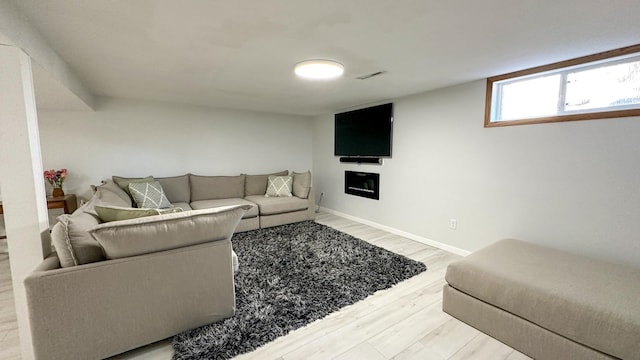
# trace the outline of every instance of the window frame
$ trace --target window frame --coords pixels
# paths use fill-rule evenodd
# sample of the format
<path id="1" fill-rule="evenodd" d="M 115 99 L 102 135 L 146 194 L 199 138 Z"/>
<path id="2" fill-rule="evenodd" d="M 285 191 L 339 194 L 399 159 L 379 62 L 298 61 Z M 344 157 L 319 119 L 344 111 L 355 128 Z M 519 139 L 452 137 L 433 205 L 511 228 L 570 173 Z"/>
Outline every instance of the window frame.
<path id="1" fill-rule="evenodd" d="M 493 87 L 495 82 L 524 77 L 530 76 L 531 79 L 538 77 L 547 76 L 549 73 L 561 69 L 568 71 L 575 67 L 586 70 L 592 67 L 597 67 L 599 64 L 588 65 L 584 67 L 578 66 L 611 58 L 636 54 L 640 57 L 640 44 L 630 46 L 572 59 L 513 72 L 487 78 L 484 128 L 520 125 L 547 123 L 586 120 L 603 119 L 636 116 L 640 116 L 640 108 L 612 110 L 602 111 L 600 107 L 594 111 L 584 110 L 572 111 L 562 114 L 540 117 L 500 121 L 491 121 L 491 117 L 493 109 Z M 565 94 L 566 81 L 561 81 L 561 90 L 559 96 L 559 100 L 564 102 Z M 566 77 L 566 73 L 556 72 Z M 495 94 L 499 96 L 499 89 Z M 610 63 L 615 65 L 616 61 Z"/>

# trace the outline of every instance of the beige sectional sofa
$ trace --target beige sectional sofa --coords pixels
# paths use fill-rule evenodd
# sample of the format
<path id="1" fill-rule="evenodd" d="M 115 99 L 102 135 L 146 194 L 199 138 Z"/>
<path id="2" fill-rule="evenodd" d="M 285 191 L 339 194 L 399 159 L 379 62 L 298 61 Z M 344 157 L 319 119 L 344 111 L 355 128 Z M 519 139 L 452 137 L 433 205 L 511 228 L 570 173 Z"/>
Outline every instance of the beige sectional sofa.
<path id="1" fill-rule="evenodd" d="M 35 359 L 102 359 L 171 336 L 183 331 L 233 316 L 235 311 L 232 245 L 230 240 L 234 230 L 246 210 L 241 207 L 232 207 L 161 215 L 114 222 L 120 224 L 99 229 L 109 260 L 92 262 L 87 259 L 91 252 L 75 252 L 85 264 L 74 266 L 61 267 L 61 251 L 52 253 L 25 279 L 25 285 Z M 158 238 L 152 229 L 166 228 L 168 236 Z M 122 239 L 130 240 L 131 244 L 123 244 Z M 206 236 L 196 236 L 204 231 Z"/>
<path id="2" fill-rule="evenodd" d="M 278 197 L 265 197 L 268 175 L 208 176 L 189 175 L 150 179 L 160 183 L 166 197 L 173 205 L 186 211 L 105 222 L 99 216 L 105 209 L 128 213 L 155 211 L 151 209 L 132 209 L 132 198 L 121 187 L 128 182 L 143 182 L 149 179 L 115 177 L 96 188 L 94 196 L 71 215 L 62 215 L 52 231 L 52 243 L 56 249 L 26 278 L 25 283 L 34 350 L 37 359 L 101 359 L 169 337 L 183 331 L 233 316 L 235 311 L 234 272 L 238 266 L 231 240 L 234 231 L 244 231 L 314 218 L 313 200 L 310 189 L 310 173 L 291 175 L 299 180 L 293 183 L 294 195 Z"/>
<path id="3" fill-rule="evenodd" d="M 502 240 L 449 265 L 443 295 L 443 310 L 461 320 L 535 359 L 640 359 L 640 268 L 609 263 L 515 240 Z"/>
<path id="4" fill-rule="evenodd" d="M 238 226 L 237 231 L 244 231 L 281 225 L 300 221 L 311 220 L 315 218 L 314 198 L 311 188 L 311 176 L 309 172 L 303 173 L 292 173 L 293 181 L 292 197 L 265 197 L 268 175 L 281 176 L 289 175 L 287 170 L 279 172 L 260 175 L 216 176 L 202 176 L 190 174 L 173 177 L 156 178 L 165 190 L 167 197 L 172 204 L 187 210 L 193 210 L 232 205 L 247 205 L 251 206 Z"/>

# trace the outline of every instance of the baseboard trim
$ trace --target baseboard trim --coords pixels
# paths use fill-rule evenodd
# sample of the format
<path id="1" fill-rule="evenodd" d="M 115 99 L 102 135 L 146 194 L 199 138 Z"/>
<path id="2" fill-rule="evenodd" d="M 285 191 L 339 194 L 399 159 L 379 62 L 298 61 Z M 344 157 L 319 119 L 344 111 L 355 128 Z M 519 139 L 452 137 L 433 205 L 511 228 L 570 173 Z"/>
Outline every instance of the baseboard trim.
<path id="1" fill-rule="evenodd" d="M 446 244 L 410 233 L 388 226 L 354 216 L 331 209 L 323 207 L 319 208 L 323 211 L 338 216 L 357 222 L 397 235 L 434 247 L 456 254 L 462 256 L 467 256 L 472 252 Z"/>

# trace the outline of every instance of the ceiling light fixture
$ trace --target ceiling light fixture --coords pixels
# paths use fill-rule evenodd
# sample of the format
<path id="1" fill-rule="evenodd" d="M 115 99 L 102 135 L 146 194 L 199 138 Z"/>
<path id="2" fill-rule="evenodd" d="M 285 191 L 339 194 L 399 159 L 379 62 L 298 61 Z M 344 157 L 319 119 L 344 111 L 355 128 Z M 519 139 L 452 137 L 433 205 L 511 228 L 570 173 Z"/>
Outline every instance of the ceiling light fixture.
<path id="1" fill-rule="evenodd" d="M 296 64 L 294 70 L 297 76 L 310 79 L 331 79 L 336 78 L 342 75 L 344 71 L 344 66 L 336 61 L 328 60 L 308 60 Z"/>

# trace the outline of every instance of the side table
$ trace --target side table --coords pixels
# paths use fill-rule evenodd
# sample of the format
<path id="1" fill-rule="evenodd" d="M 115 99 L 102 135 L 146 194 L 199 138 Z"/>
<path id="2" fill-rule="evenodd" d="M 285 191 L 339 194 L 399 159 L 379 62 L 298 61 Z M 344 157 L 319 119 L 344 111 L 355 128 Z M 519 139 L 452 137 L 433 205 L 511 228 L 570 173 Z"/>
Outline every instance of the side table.
<path id="1" fill-rule="evenodd" d="M 75 194 L 66 194 L 63 196 L 55 197 L 51 196 L 47 196 L 47 209 L 63 209 L 65 214 L 70 214 L 77 209 L 77 199 Z M 1 200 L 0 203 L 0 214 L 3 214 L 3 208 Z M 7 238 L 3 234 L 0 238 L 1 239 Z"/>
<path id="2" fill-rule="evenodd" d="M 63 209 L 65 214 L 70 214 L 74 212 L 77 208 L 77 199 L 75 194 L 67 194 L 58 197 L 48 196 L 47 199 L 47 209 Z"/>

